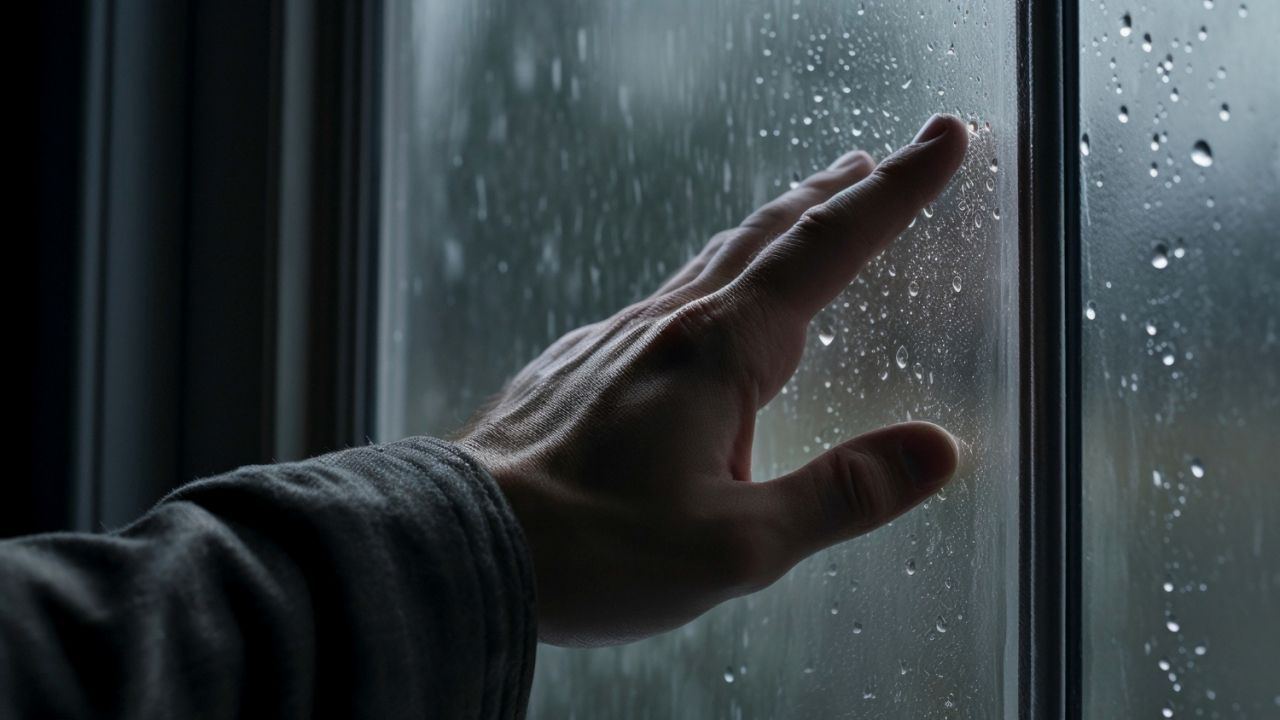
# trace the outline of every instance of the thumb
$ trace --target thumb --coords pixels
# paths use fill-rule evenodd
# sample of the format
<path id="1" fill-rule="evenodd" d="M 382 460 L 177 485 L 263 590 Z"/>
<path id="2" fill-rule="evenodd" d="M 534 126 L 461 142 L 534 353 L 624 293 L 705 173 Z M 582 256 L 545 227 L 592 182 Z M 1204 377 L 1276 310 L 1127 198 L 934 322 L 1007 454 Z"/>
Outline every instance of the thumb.
<path id="1" fill-rule="evenodd" d="M 958 461 L 958 444 L 950 434 L 938 426 L 925 422 L 910 422 L 882 428 L 842 443 L 790 474 L 757 486 L 768 498 L 775 521 L 787 528 L 786 537 L 796 546 L 788 549 L 794 563 L 818 550 L 878 528 L 907 511 L 940 489 L 954 474 Z"/>

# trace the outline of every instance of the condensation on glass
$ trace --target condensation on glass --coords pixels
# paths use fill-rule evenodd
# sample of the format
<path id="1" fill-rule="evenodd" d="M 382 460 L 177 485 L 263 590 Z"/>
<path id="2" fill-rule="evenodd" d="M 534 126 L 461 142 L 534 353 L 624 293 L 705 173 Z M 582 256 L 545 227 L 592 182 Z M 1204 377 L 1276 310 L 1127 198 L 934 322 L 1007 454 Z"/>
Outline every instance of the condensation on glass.
<path id="1" fill-rule="evenodd" d="M 632 646 L 588 651 L 540 649 L 532 713 L 541 718 L 884 717 L 1000 717 L 1016 713 L 1017 503 L 1016 117 L 1013 2 L 678 0 L 392 0 L 387 11 L 383 288 L 379 435 L 385 439 L 413 432 L 447 434 L 553 338 L 645 296 L 718 230 L 850 148 L 861 147 L 880 157 L 908 141 L 930 113 L 947 110 L 968 119 L 972 142 L 968 161 L 947 193 L 918 217 L 901 241 L 816 319 L 800 371 L 758 420 L 754 473 L 763 479 L 792 469 L 840 440 L 887 423 L 915 418 L 941 421 L 971 445 L 969 464 L 946 491 L 881 531 L 816 556 L 762 593 L 724 605 L 689 626 Z"/>
<path id="2" fill-rule="evenodd" d="M 1085 717 L 1280 718 L 1280 464 L 1276 456 L 1280 432 L 1280 141 L 1275 125 L 1280 113 L 1280 4 L 1197 0 L 1177 3 L 1083 3 L 1080 12 L 1083 306 L 1084 672 Z"/>

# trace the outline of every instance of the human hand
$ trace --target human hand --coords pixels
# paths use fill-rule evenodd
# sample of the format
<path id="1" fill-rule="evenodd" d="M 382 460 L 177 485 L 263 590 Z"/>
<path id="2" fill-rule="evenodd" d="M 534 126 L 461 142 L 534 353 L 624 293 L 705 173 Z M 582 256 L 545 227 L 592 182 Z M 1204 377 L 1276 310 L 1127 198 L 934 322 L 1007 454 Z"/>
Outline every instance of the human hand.
<path id="1" fill-rule="evenodd" d="M 800 360 L 810 319 L 845 288 L 861 268 L 904 230 L 923 206 L 941 192 L 962 161 L 968 139 L 962 123 L 950 116 L 933 116 L 911 143 L 876 166 L 868 154 L 853 151 L 754 213 L 738 227 L 722 232 L 655 294 L 608 319 L 568 333 L 519 374 L 458 440 L 497 480 L 521 524 L 531 549 L 537 588 L 540 639 L 554 644 L 590 646 L 630 641 L 679 626 L 726 599 L 764 588 L 809 554 L 882 526 L 938 490 L 955 471 L 956 443 L 944 430 L 922 421 L 894 425 L 846 441 L 790 474 L 763 483 L 749 481 L 755 415 L 786 384 Z"/>

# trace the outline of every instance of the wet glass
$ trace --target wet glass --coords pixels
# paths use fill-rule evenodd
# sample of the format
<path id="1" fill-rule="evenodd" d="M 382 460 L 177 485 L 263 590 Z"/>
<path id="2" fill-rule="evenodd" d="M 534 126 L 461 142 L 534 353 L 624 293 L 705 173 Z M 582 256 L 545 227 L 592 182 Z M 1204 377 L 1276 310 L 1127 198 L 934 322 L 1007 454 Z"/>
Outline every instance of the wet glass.
<path id="1" fill-rule="evenodd" d="M 679 717 L 997 717 L 1017 714 L 1017 241 L 1015 10 L 1012 0 L 979 3 L 722 0 L 519 0 L 391 0 L 387 9 L 378 436 L 387 439 L 415 432 L 445 435 L 560 333 L 601 318 L 652 291 L 712 235 L 845 151 L 859 146 L 880 157 L 908 141 L 931 112 L 950 111 L 969 121 L 972 150 L 952 187 L 813 324 L 801 369 L 758 421 L 753 474 L 762 480 L 787 472 L 844 438 L 893 422 L 928 418 L 949 428 L 970 445 L 969 461 L 945 492 L 880 531 L 817 555 L 762 593 L 723 605 L 687 627 L 630 646 L 590 651 L 540 648 L 532 704 L 533 717 L 654 718 Z"/>
<path id="2" fill-rule="evenodd" d="M 1280 475 L 1275 454 L 1280 431 L 1280 145 L 1275 125 L 1280 113 L 1280 6 L 1273 2 L 1198 1 L 1177 3 L 1081 5 L 1081 208 L 1083 287 L 1083 596 L 1085 717 L 1280 718 L 1280 678 L 1275 663 L 1280 642 Z"/>

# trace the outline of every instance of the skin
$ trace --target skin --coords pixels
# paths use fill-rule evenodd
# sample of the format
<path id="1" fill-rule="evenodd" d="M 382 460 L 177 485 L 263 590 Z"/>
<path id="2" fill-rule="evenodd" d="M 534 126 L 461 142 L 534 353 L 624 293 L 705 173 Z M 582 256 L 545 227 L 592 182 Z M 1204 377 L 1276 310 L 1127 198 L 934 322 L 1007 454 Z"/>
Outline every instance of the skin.
<path id="1" fill-rule="evenodd" d="M 677 627 L 730 598 L 762 589 L 818 550 L 871 531 L 909 510 L 943 486 L 955 471 L 958 450 L 954 438 L 934 424 L 916 422 L 894 425 L 848 440 L 786 476 L 752 483 L 750 463 L 756 413 L 777 394 L 799 364 L 811 318 L 845 288 L 864 265 L 898 236 L 925 205 L 939 195 L 961 163 L 968 142 L 965 127 L 952 116 L 931 117 L 912 142 L 877 165 L 868 154 L 855 150 L 711 240 L 702 252 L 651 296 L 605 320 L 567 334 L 515 377 L 458 440 L 496 479 L 522 526 L 533 557 L 540 639 L 557 645 L 590 646 L 628 642 Z"/>

